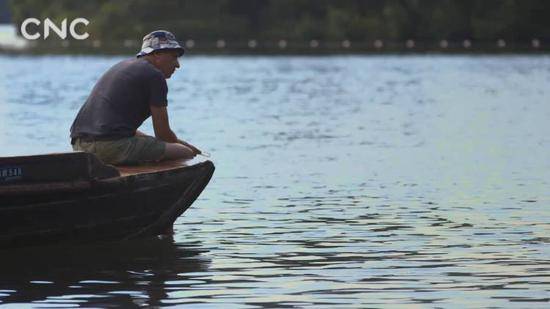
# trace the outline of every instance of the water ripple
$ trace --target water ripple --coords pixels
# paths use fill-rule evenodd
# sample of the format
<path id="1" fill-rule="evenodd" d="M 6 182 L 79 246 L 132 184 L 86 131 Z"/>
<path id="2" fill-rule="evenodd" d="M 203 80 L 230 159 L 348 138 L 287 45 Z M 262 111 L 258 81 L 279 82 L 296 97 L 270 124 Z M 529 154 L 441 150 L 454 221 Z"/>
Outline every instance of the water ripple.
<path id="1" fill-rule="evenodd" d="M 58 307 L 159 306 L 260 308 L 473 307 L 548 307 L 550 287 L 548 185 L 550 181 L 549 162 L 547 84 L 550 79 L 550 60 L 548 56 L 459 57 L 342 56 L 336 57 L 187 57 L 184 68 L 168 81 L 171 124 L 177 134 L 212 153 L 217 169 L 211 183 L 190 209 L 176 222 L 174 239 L 153 239 L 134 243 L 0 252 L 0 303 Z M 3 155 L 68 150 L 68 127 L 99 75 L 121 57 L 0 57 L 0 147 Z M 151 122 L 144 123 L 144 131 L 152 132 Z"/>

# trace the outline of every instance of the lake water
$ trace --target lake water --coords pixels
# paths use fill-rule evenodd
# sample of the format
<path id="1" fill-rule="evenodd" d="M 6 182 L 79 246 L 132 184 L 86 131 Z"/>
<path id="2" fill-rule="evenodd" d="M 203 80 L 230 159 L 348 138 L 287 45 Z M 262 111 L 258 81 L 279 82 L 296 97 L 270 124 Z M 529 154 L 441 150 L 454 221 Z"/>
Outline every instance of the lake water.
<path id="1" fill-rule="evenodd" d="M 242 308 L 273 307 L 281 308 L 452 307 L 510 307 L 549 308 L 550 302 L 550 56 L 429 56 L 231 57 L 183 57 L 180 69 L 169 82 L 170 123 L 179 136 L 211 154 L 217 169 L 210 184 L 191 208 L 176 221 L 174 238 L 152 239 L 127 243 L 0 252 L 0 305 L 67 306 L 172 306 Z M 0 156 L 69 151 L 68 131 L 74 117 L 99 76 L 122 57 L 76 57 L 64 56 L 22 57 L 0 56 Z M 153 132 L 148 121 L 144 131 Z"/>

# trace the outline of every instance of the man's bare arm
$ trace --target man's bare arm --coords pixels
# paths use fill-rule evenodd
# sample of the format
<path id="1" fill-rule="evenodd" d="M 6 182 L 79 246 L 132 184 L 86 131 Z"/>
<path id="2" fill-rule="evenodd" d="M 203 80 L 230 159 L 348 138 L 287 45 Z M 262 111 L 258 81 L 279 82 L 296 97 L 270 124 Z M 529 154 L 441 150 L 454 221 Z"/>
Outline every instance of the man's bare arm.
<path id="1" fill-rule="evenodd" d="M 153 125 L 155 136 L 159 139 L 166 142 L 173 143 L 178 143 L 178 139 L 174 132 L 171 129 L 169 125 L 168 113 L 166 107 L 159 107 L 150 105 L 150 107 Z"/>
<path id="2" fill-rule="evenodd" d="M 196 154 L 200 154 L 201 152 L 198 148 L 188 143 L 177 138 L 176 134 L 172 131 L 169 125 L 168 114 L 166 107 L 159 107 L 150 105 L 155 135 L 157 138 L 170 143 L 178 143 L 190 148 Z"/>

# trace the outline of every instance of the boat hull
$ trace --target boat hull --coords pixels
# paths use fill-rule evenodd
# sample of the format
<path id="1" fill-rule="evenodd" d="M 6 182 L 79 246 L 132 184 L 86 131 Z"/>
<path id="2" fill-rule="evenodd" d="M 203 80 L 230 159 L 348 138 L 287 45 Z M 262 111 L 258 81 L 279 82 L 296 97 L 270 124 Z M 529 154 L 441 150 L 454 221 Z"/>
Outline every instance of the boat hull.
<path id="1" fill-rule="evenodd" d="M 214 171 L 213 162 L 207 161 L 193 165 L 177 167 L 165 170 L 131 174 L 58 187 L 50 186 L 49 190 L 37 187 L 25 191 L 6 191 L 0 195 L 0 248 L 10 248 L 36 245 L 82 243 L 101 241 L 113 241 L 158 235 L 171 228 L 175 220 L 188 209 L 207 185 Z"/>

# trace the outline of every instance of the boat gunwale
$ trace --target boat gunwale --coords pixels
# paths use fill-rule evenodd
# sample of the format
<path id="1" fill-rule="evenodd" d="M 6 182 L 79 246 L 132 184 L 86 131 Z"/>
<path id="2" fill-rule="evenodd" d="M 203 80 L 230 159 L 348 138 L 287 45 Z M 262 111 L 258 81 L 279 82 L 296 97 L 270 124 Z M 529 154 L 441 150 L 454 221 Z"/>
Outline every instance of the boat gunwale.
<path id="1" fill-rule="evenodd" d="M 177 173 L 184 170 L 190 170 L 198 168 L 208 162 L 213 163 L 209 160 L 179 160 L 163 161 L 151 164 L 136 166 L 112 166 L 118 170 L 119 175 L 112 177 L 99 179 L 60 181 L 54 181 L 27 183 L 0 184 L 0 196 L 11 196 L 25 194 L 36 194 L 85 191 L 92 189 L 97 186 L 113 184 L 122 184 L 128 180 L 156 175 Z"/>

